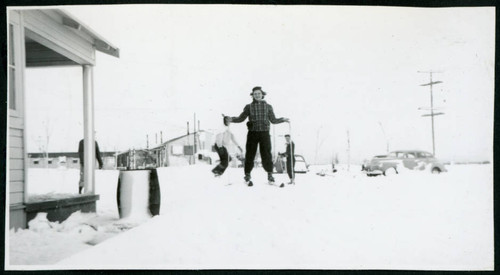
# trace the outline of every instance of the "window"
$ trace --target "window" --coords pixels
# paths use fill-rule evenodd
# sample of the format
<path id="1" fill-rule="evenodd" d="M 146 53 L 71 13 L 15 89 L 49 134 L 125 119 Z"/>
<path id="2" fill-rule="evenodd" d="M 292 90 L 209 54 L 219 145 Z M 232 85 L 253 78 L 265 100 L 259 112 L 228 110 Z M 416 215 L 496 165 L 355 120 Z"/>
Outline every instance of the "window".
<path id="1" fill-rule="evenodd" d="M 9 24 L 9 34 L 8 41 L 9 45 L 8 52 L 8 70 L 9 78 L 8 85 L 9 109 L 16 110 L 16 87 L 15 83 L 16 79 L 15 76 L 16 71 L 15 67 L 14 42 L 14 26 L 11 24 Z"/>
<path id="2" fill-rule="evenodd" d="M 190 145 L 185 145 L 183 149 L 183 151 L 184 155 L 194 155 L 194 146 Z"/>
<path id="3" fill-rule="evenodd" d="M 171 150 L 172 148 L 172 154 L 175 155 L 181 155 L 183 154 L 183 150 L 184 150 L 183 146 L 179 145 L 172 145 Z"/>
<path id="4" fill-rule="evenodd" d="M 428 154 L 424 152 L 417 152 L 416 155 L 417 153 L 417 158 L 428 158 Z"/>
<path id="5" fill-rule="evenodd" d="M 400 158 L 404 158 L 405 153 L 403 152 L 397 152 L 397 157 Z"/>
<path id="6" fill-rule="evenodd" d="M 14 41 L 13 43 L 14 35 L 14 28 L 13 24 L 9 24 L 9 65 L 15 65 L 14 52 Z"/>
<path id="7" fill-rule="evenodd" d="M 48 164 L 52 164 L 52 160 L 48 160 Z"/>
<path id="8" fill-rule="evenodd" d="M 75 160 L 71 160 L 73 161 L 71 162 L 75 164 L 79 162 L 78 161 L 77 159 L 73 159 Z"/>
<path id="9" fill-rule="evenodd" d="M 33 163 L 33 164 L 38 165 L 39 163 L 39 161 L 38 160 L 34 160 Z"/>
<path id="10" fill-rule="evenodd" d="M 416 156 L 412 153 L 407 153 L 406 156 L 406 158 L 414 159 L 415 157 Z"/>

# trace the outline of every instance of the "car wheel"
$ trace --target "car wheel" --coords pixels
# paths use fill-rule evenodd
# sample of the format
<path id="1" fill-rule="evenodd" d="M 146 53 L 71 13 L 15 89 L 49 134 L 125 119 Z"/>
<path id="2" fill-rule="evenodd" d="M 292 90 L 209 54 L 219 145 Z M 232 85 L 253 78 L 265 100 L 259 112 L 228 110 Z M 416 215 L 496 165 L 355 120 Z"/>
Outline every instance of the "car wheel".
<path id="1" fill-rule="evenodd" d="M 436 167 L 434 168 L 433 168 L 431 172 L 433 173 L 431 174 L 440 174 L 441 172 L 442 171 L 438 168 Z"/>
<path id="2" fill-rule="evenodd" d="M 384 173 L 385 176 L 393 176 L 397 174 L 397 172 L 395 168 L 391 167 L 387 169 L 386 169 Z"/>

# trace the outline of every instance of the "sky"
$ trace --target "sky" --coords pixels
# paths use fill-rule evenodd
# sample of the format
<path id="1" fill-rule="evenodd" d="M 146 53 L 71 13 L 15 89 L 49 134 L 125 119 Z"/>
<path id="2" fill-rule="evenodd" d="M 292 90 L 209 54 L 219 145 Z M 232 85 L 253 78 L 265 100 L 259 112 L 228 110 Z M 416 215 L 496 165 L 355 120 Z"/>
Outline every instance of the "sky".
<path id="1" fill-rule="evenodd" d="M 357 163 L 388 150 L 419 149 L 432 152 L 431 120 L 420 107 L 430 107 L 430 89 L 419 85 L 430 82 L 430 75 L 419 71 L 437 71 L 432 80 L 444 82 L 433 87 L 433 103 L 445 114 L 434 118 L 436 156 L 441 159 L 455 161 L 492 161 L 493 148 L 495 7 L 433 8 L 346 6 L 178 5 L 96 5 L 62 7 L 121 50 L 119 59 L 98 52 L 94 70 L 95 124 L 99 145 L 103 151 L 121 150 L 146 147 L 146 134 L 150 145 L 156 145 L 155 134 L 163 133 L 163 141 L 185 134 L 188 120 L 192 132 L 195 112 L 203 130 L 222 128 L 222 114 L 237 116 L 251 100 L 249 93 L 254 86 L 261 86 L 267 93 L 266 100 L 273 106 L 276 116 L 290 118 L 291 124 L 279 124 L 270 129 L 276 151 L 284 151 L 284 134 L 291 132 L 298 154 L 303 154 L 309 163 L 329 163 L 336 155 L 340 161 Z M 28 146 L 30 152 L 38 151 L 49 131 L 49 151 L 76 151 L 78 142 L 83 136 L 83 111 L 82 72 L 80 67 L 27 69 L 26 75 Z M 240 144 L 245 144 L 247 131 L 245 123 L 230 125 Z"/>

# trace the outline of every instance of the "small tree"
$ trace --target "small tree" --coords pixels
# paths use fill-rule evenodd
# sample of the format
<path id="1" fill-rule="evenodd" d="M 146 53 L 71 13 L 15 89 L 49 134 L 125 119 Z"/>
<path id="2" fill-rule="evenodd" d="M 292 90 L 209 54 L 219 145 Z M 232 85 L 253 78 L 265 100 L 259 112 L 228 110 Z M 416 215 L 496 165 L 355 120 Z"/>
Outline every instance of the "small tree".
<path id="1" fill-rule="evenodd" d="M 49 147 L 50 137 L 52 133 L 52 129 L 50 126 L 48 118 L 46 121 L 42 122 L 43 126 L 44 135 L 42 136 L 38 136 L 37 140 L 36 140 L 38 147 L 39 152 L 42 153 L 43 157 L 45 160 L 45 167 L 47 167 L 49 156 Z"/>

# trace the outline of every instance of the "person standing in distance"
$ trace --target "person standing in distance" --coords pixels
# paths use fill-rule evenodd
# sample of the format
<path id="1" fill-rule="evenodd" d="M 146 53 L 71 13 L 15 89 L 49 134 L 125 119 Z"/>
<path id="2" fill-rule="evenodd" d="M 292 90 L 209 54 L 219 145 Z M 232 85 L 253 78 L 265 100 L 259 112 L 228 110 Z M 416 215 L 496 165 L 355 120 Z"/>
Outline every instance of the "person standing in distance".
<path id="1" fill-rule="evenodd" d="M 251 181 L 251 172 L 254 166 L 254 161 L 258 145 L 260 148 L 260 153 L 264 170 L 268 173 L 268 180 L 270 184 L 274 183 L 274 178 L 272 174 L 273 168 L 271 149 L 271 141 L 269 132 L 270 128 L 270 123 L 276 124 L 285 122 L 289 122 L 289 118 L 276 118 L 272 106 L 265 101 L 264 98 L 266 94 L 261 87 L 258 86 L 253 88 L 251 94 L 253 101 L 245 106 L 242 113 L 237 117 L 230 117 L 229 121 L 231 122 L 238 123 L 243 122 L 248 116 L 249 120 L 247 123 L 248 131 L 246 145 L 246 149 L 244 169 L 245 176 L 244 178 L 249 187 L 253 185 Z"/>
<path id="2" fill-rule="evenodd" d="M 294 142 L 291 141 L 291 138 L 289 134 L 285 134 L 286 144 L 286 152 L 279 155 L 287 157 L 286 158 L 286 170 L 290 180 L 289 184 L 295 184 L 294 178 L 295 174 L 294 168 L 295 164 L 295 146 Z"/>
<path id="3" fill-rule="evenodd" d="M 84 186 L 84 139 L 82 139 L 81 141 L 80 139 L 78 151 L 80 162 L 80 171 L 79 190 L 79 194 L 83 194 L 82 193 Z M 99 147 L 97 141 L 95 141 L 95 154 L 99 164 L 99 169 L 103 169 L 103 162 L 100 153 Z"/>

